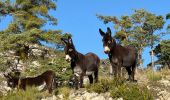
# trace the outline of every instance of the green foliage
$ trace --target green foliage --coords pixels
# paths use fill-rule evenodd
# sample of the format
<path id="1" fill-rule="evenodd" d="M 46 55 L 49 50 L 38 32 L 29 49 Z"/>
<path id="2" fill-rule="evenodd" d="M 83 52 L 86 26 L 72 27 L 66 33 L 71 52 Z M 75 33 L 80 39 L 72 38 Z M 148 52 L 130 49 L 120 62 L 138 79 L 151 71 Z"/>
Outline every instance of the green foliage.
<path id="1" fill-rule="evenodd" d="M 9 92 L 7 95 L 2 97 L 1 100 L 38 100 L 42 98 L 43 98 L 44 94 L 36 89 L 35 87 L 29 87 L 25 90 L 27 91 L 22 90 L 14 91 Z"/>
<path id="2" fill-rule="evenodd" d="M 99 83 L 96 83 L 90 86 L 89 84 L 87 87 L 86 87 L 89 92 L 95 91 L 93 92 L 101 93 L 110 92 L 112 97 L 115 98 L 120 98 L 120 97 L 124 99 L 125 100 L 134 100 L 135 97 L 135 100 L 152 100 L 153 98 L 151 94 L 147 88 L 145 87 L 141 87 L 135 84 L 130 83 L 130 84 L 127 83 L 123 80 L 119 81 L 107 79 L 105 78 L 106 79 L 101 79 Z"/>
<path id="3" fill-rule="evenodd" d="M 112 87 L 113 89 L 114 84 L 113 86 L 114 82 L 114 81 L 107 79 L 101 79 L 99 82 L 91 85 L 90 84 L 86 86 L 86 87 L 89 92 L 94 92 L 92 91 L 99 93 L 103 93 L 108 92 Z"/>
<path id="4" fill-rule="evenodd" d="M 162 65 L 165 66 L 163 65 L 168 65 L 170 69 L 170 40 L 164 40 L 159 43 L 161 44 L 159 44 L 155 47 L 154 52 L 156 56 L 158 59 L 157 63 Z"/>
<path id="5" fill-rule="evenodd" d="M 71 89 L 68 87 L 63 87 L 56 89 L 58 90 L 58 94 L 60 94 L 64 95 L 64 100 L 68 100 L 68 98 L 71 92 Z"/>
<path id="6" fill-rule="evenodd" d="M 134 10 L 134 12 L 132 15 L 126 16 L 121 16 L 121 18 L 114 16 L 107 16 L 97 15 L 98 18 L 104 21 L 105 24 L 109 22 L 110 22 L 113 24 L 116 31 L 116 33 L 114 36 L 119 42 L 120 44 L 125 45 L 131 45 L 135 46 L 138 50 L 138 54 L 139 61 L 137 62 L 142 62 L 142 58 L 141 57 L 143 49 L 143 48 L 149 46 L 152 50 L 155 43 L 159 42 L 161 34 L 162 33 L 158 34 L 157 35 L 156 31 L 161 30 L 163 27 L 165 23 L 163 16 L 159 15 L 156 15 L 152 13 L 148 12 L 143 9 L 138 9 L 140 10 Z M 141 63 L 140 65 L 142 65 Z"/>
<path id="7" fill-rule="evenodd" d="M 72 73 L 72 71 L 69 63 L 65 61 L 64 57 L 64 53 L 60 51 L 56 51 L 50 50 L 52 51 L 49 51 L 51 55 L 57 55 L 56 57 L 52 58 L 47 58 L 43 59 L 39 57 L 36 57 L 29 59 L 26 61 L 27 63 L 26 69 L 24 73 L 23 72 L 23 76 L 35 76 L 40 74 L 47 70 L 53 70 L 60 79 L 61 80 L 68 80 L 70 77 Z M 39 61 L 37 62 L 41 65 L 38 67 L 34 67 L 32 64 L 33 61 Z"/>
<path id="8" fill-rule="evenodd" d="M 166 19 L 170 19 L 170 14 L 169 12 L 166 16 Z"/>
<path id="9" fill-rule="evenodd" d="M 146 73 L 147 77 L 150 81 L 154 82 L 158 81 L 162 79 L 162 75 L 161 72 L 155 72 L 152 70 L 148 70 Z"/>
<path id="10" fill-rule="evenodd" d="M 38 40 L 42 40 L 50 42 L 54 42 L 60 44 L 60 39 L 62 35 L 61 34 L 61 30 L 43 30 L 42 27 L 47 24 L 53 25 L 57 25 L 57 19 L 49 14 L 49 10 L 56 10 L 56 4 L 55 0 L 41 0 L 43 1 L 35 0 L 24 0 L 26 1 L 20 0 L 14 0 L 13 2 L 9 0 L 5 0 L 4 2 L 1 1 L 0 3 L 1 7 L 0 14 L 3 16 L 7 15 L 11 15 L 13 19 L 14 20 L 10 23 L 9 24 L 8 28 L 0 32 L 0 39 L 2 40 L 0 43 L 1 45 L 0 50 L 6 50 L 15 49 L 15 45 L 18 44 L 37 43 L 39 43 Z M 12 10 L 7 10 L 10 8 Z"/>
<path id="11" fill-rule="evenodd" d="M 151 94 L 146 87 L 140 87 L 136 85 L 132 84 L 134 85 L 128 85 L 124 84 L 122 85 L 121 85 L 116 88 L 114 89 L 116 90 L 112 90 L 111 93 L 112 97 L 116 98 L 120 98 L 121 97 L 125 100 L 134 100 L 135 97 L 135 100 L 153 100 L 153 98 Z"/>
<path id="12" fill-rule="evenodd" d="M 0 57 L 0 71 L 5 71 L 8 67 L 6 64 L 6 63 L 3 57 L 1 55 Z"/>
<path id="13" fill-rule="evenodd" d="M 141 10 L 134 10 L 134 13 L 132 15 L 128 16 L 121 16 L 121 18 L 120 19 L 115 16 L 107 16 L 97 15 L 98 18 L 104 21 L 105 24 L 106 24 L 105 22 L 109 22 L 113 23 L 114 27 L 116 31 L 115 37 L 119 40 L 120 40 L 122 44 L 127 45 L 131 44 L 137 47 L 139 47 L 139 43 L 140 45 L 142 42 L 143 46 L 142 47 L 148 46 L 152 38 L 153 40 L 153 42 L 158 40 L 159 39 L 159 35 L 152 34 L 157 30 L 158 30 L 162 29 L 165 22 L 162 16 L 159 15 L 159 16 L 156 15 L 146 11 L 143 9 L 139 9 Z"/>

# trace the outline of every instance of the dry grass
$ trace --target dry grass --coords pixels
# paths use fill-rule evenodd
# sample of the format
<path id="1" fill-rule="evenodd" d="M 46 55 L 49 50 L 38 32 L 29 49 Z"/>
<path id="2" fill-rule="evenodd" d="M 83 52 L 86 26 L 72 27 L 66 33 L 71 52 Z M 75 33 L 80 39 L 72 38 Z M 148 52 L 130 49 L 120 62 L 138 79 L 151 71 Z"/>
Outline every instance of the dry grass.
<path id="1" fill-rule="evenodd" d="M 68 87 L 62 87 L 57 89 L 58 93 L 56 94 L 62 94 L 63 95 L 65 100 L 68 100 L 68 98 L 72 90 Z"/>

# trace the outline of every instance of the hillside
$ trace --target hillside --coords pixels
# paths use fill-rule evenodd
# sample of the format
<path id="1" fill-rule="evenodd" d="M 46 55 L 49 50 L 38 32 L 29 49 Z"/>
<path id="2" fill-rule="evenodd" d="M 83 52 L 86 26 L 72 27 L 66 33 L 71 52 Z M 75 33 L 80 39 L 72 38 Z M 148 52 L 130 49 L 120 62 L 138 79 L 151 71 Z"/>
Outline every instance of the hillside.
<path id="1" fill-rule="evenodd" d="M 112 80 L 113 78 L 109 76 L 109 67 L 110 65 L 108 60 L 102 60 L 101 63 L 99 77 L 100 80 L 99 83 L 94 83 L 93 85 L 89 85 L 88 80 L 85 76 L 84 83 L 86 87 L 78 90 L 74 90 L 73 88 L 69 88 L 67 84 L 67 82 L 69 79 L 71 75 L 71 71 L 69 63 L 65 61 L 64 57 L 64 53 L 61 51 L 50 49 L 42 46 L 36 45 L 31 44 L 30 47 L 31 48 L 30 53 L 32 54 L 29 54 L 28 59 L 16 60 L 19 59 L 15 55 L 15 51 L 11 51 L 3 53 L 1 53 L 1 57 L 4 57 L 1 62 L 3 66 L 2 68 L 1 66 L 0 78 L 1 82 L 0 83 L 0 95 L 3 100 L 13 100 L 17 97 L 17 100 L 31 100 L 29 99 L 35 100 L 33 99 L 42 100 L 68 100 L 66 99 L 73 100 L 131 100 L 135 98 L 137 98 L 134 100 L 146 100 L 150 99 L 165 100 L 169 100 L 170 98 L 170 74 L 168 69 L 164 69 L 160 71 L 156 72 L 152 72 L 151 70 L 147 69 L 145 70 L 141 69 L 137 69 L 135 78 L 139 81 L 136 83 L 127 82 L 124 78 L 122 78 L 118 81 Z M 7 87 L 6 81 L 4 77 L 3 76 L 4 73 L 7 73 L 11 71 L 15 67 L 22 72 L 22 77 L 35 76 L 36 76 L 49 69 L 53 70 L 56 74 L 60 82 L 63 82 L 63 85 L 55 89 L 54 93 L 53 91 L 53 96 L 47 93 L 47 91 L 41 92 L 34 87 L 27 89 L 27 91 L 18 90 L 13 90 L 9 87 Z M 124 71 L 124 75 L 126 78 L 126 71 Z M 32 91 L 34 91 L 34 94 L 32 94 Z M 41 55 L 44 54 L 43 56 Z"/>

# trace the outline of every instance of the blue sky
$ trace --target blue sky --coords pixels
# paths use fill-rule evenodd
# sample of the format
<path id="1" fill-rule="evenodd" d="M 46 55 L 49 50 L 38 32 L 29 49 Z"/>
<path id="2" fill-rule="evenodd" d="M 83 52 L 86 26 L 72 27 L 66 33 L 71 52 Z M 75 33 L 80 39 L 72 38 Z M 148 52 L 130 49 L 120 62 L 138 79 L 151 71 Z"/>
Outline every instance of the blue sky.
<path id="1" fill-rule="evenodd" d="M 106 24 L 106 25 L 100 20 L 96 17 L 96 14 L 119 16 L 124 15 L 129 15 L 133 13 L 133 9 L 139 9 L 143 8 L 150 12 L 157 14 L 166 15 L 169 11 L 170 13 L 170 0 L 57 0 L 57 9 L 58 10 L 49 12 L 58 19 L 58 25 L 56 26 L 52 26 L 46 25 L 45 28 L 48 29 L 59 29 L 63 30 L 64 33 L 67 32 L 71 33 L 73 36 L 73 41 L 78 51 L 84 54 L 89 52 L 93 52 L 97 54 L 100 58 L 108 58 L 108 57 L 103 51 L 102 40 L 101 42 L 102 37 L 100 35 L 98 31 L 99 28 L 102 28 L 105 32 L 107 27 L 111 27 L 112 29 L 112 33 L 114 34 L 113 24 Z M 144 62 L 144 66 L 146 66 L 146 64 L 150 62 L 149 50 L 148 48 L 144 50 L 143 56 Z M 0 24 L 0 30 L 4 29 L 10 21 L 11 18 L 3 18 L 3 19 Z M 170 39 L 170 36 L 165 36 L 164 39 Z"/>

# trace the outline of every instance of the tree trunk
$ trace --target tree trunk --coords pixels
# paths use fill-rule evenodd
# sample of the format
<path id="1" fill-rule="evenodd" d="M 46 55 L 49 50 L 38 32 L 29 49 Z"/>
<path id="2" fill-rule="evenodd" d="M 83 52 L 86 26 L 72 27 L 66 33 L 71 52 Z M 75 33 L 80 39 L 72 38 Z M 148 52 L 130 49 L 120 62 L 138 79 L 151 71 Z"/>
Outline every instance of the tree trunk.
<path id="1" fill-rule="evenodd" d="M 143 67 L 142 56 L 142 51 L 141 47 L 138 51 L 138 56 L 137 60 L 138 58 L 137 63 L 137 67 L 140 68 L 138 67 Z"/>
<path id="2" fill-rule="evenodd" d="M 151 54 L 151 66 L 154 71 L 154 53 L 152 48 L 150 54 L 151 52 L 150 56 Z"/>

